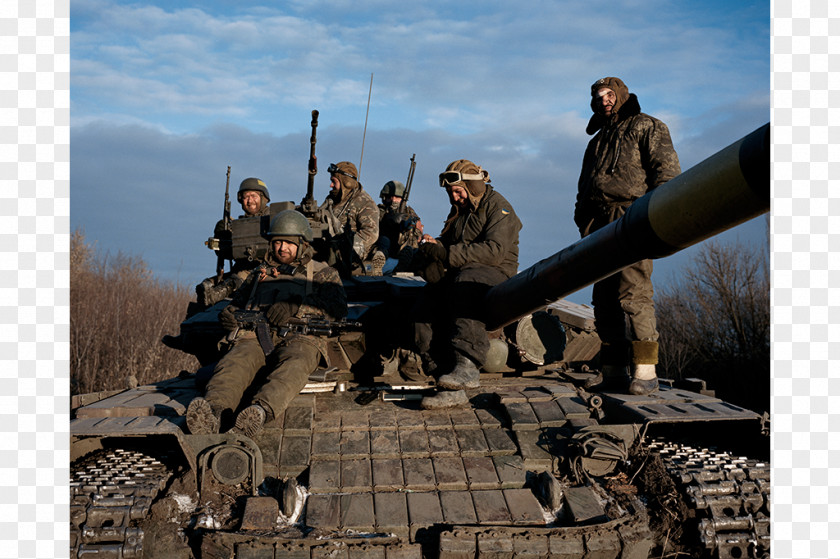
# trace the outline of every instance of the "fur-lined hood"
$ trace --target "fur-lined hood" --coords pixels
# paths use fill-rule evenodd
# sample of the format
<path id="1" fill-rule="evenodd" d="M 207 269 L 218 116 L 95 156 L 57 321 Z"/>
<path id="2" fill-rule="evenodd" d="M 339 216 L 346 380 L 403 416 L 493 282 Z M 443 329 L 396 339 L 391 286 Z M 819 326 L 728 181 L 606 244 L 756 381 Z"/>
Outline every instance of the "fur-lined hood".
<path id="1" fill-rule="evenodd" d="M 628 98 L 618 110 L 618 114 L 611 117 L 606 117 L 597 113 L 592 116 L 587 126 L 586 131 L 587 135 L 593 135 L 606 125 L 612 120 L 619 121 L 641 113 L 641 109 L 637 97 L 634 93 L 630 93 Z"/>

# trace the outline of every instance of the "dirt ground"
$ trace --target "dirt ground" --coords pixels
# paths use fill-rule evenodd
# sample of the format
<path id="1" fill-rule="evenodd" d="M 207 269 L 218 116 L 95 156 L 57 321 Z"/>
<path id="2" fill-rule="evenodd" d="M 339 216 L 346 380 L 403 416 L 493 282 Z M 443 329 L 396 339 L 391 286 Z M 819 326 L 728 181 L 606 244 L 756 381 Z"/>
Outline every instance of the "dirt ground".
<path id="1" fill-rule="evenodd" d="M 685 552 L 685 538 L 696 537 L 696 528 L 693 524 L 690 511 L 658 454 L 650 453 L 645 447 L 637 446 L 631 453 L 630 466 L 626 473 L 630 476 L 629 480 L 637 489 L 639 494 L 647 504 L 650 517 L 650 527 L 656 537 L 656 549 L 652 550 L 653 554 L 665 557 L 674 556 L 687 557 L 691 555 Z"/>

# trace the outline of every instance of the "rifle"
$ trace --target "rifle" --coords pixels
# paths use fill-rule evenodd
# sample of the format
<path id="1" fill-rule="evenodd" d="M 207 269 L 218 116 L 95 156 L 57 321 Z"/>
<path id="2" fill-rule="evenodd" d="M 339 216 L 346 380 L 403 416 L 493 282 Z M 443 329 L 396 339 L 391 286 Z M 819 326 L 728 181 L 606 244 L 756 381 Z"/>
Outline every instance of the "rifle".
<path id="1" fill-rule="evenodd" d="M 308 315 L 301 318 L 291 317 L 284 326 L 273 328 L 282 339 L 291 334 L 310 335 L 327 337 L 350 331 L 360 331 L 363 325 L 359 322 L 345 319 L 333 321 L 323 317 Z M 261 347 L 266 355 L 270 354 L 274 348 L 270 335 L 271 326 L 262 310 L 236 310 L 234 316 L 240 325 L 232 334 L 234 338 L 239 329 L 255 331 Z"/>
<path id="2" fill-rule="evenodd" d="M 230 172 L 231 167 L 227 165 L 225 196 L 223 214 L 224 231 L 229 233 L 231 229 L 231 221 L 229 191 Z M 224 274 L 224 252 L 219 249 L 217 260 L 216 273 L 216 284 L 220 283 Z"/>
<path id="3" fill-rule="evenodd" d="M 404 194 L 397 210 L 388 209 L 385 216 L 380 225 L 381 231 L 385 236 L 398 235 L 404 231 L 408 230 L 415 226 L 417 221 L 417 217 L 406 217 L 406 209 L 414 174 L 416 164 L 415 159 L 416 153 L 410 159 L 410 167 L 406 183 Z"/>
<path id="4" fill-rule="evenodd" d="M 301 210 L 304 215 L 311 216 L 317 212 L 318 206 L 314 196 L 314 179 L 317 172 L 317 159 L 315 155 L 316 135 L 316 130 L 318 123 L 319 110 L 313 110 L 311 125 L 312 130 L 310 140 L 311 145 L 308 166 L 307 191 L 306 195 L 301 203 Z"/>
<path id="5" fill-rule="evenodd" d="M 399 209 L 399 213 L 405 213 L 405 210 L 409 196 L 414 174 L 416 164 L 415 159 L 415 155 L 414 153 L 410 159 L 410 167 L 406 183 L 404 195 L 400 204 Z"/>

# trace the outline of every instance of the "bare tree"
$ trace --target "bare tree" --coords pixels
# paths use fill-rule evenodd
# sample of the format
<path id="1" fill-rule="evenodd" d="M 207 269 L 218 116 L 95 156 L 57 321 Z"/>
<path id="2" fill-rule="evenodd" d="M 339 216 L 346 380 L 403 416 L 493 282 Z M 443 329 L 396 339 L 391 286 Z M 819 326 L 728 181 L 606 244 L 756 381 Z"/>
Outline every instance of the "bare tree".
<path id="1" fill-rule="evenodd" d="M 770 333 L 770 304 L 768 255 L 765 251 L 754 251 L 742 245 L 724 245 L 711 241 L 703 247 L 685 276 L 658 293 L 656 300 L 657 316 L 660 333 L 660 365 L 664 377 L 670 378 L 697 377 L 706 379 L 719 396 L 757 411 L 769 410 Z"/>

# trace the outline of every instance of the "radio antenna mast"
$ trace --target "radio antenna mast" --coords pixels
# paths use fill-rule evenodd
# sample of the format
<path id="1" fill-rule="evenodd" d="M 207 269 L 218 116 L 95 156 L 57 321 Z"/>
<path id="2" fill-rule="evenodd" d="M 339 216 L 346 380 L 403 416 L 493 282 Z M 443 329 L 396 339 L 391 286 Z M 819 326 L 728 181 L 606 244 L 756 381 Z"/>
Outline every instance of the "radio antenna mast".
<path id="1" fill-rule="evenodd" d="M 359 166 L 358 171 L 358 175 L 357 180 L 360 179 L 364 149 L 365 142 L 366 130 L 368 119 L 369 110 L 371 94 L 372 91 L 373 73 L 371 73 L 369 92 L 364 129 L 363 134 L 363 139 Z"/>

